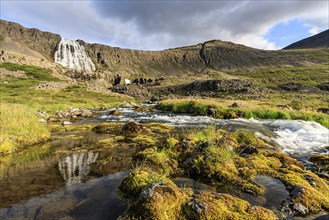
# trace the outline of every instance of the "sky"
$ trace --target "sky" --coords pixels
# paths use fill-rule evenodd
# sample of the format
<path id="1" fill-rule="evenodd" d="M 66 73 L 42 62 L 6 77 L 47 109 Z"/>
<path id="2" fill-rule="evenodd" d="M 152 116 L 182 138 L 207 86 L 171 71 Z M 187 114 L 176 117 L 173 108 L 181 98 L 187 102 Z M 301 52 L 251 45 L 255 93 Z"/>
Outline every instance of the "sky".
<path id="1" fill-rule="evenodd" d="M 158 50 L 196 44 L 215 39 L 237 43 L 260 49 L 280 49 L 294 42 L 318 33 L 329 28 L 329 0 L 296 0 L 292 1 L 274 0 L 233 0 L 229 1 L 215 0 L 210 1 L 184 0 L 180 1 L 168 0 L 120 0 L 112 1 L 100 0 L 96 1 L 88 0 L 77 1 L 71 0 L 50 0 L 44 1 L 20 0 L 0 0 L 1 19 L 17 22 L 26 27 L 33 28 L 60 34 L 64 38 L 73 40 L 80 39 L 90 43 L 98 43 L 125 48 L 147 50 Z"/>

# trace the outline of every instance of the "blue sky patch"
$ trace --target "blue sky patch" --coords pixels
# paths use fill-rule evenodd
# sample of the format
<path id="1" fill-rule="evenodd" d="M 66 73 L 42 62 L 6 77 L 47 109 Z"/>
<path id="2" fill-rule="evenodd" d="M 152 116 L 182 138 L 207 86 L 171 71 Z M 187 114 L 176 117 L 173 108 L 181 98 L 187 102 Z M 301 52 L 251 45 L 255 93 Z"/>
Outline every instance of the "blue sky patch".
<path id="1" fill-rule="evenodd" d="M 277 47 L 281 49 L 282 48 L 287 46 L 295 42 L 303 39 L 310 36 L 308 32 L 310 28 L 310 27 L 306 26 L 303 21 L 299 19 L 294 19 L 296 20 L 291 20 L 287 22 L 282 22 L 273 27 L 266 35 L 265 37 L 268 41 L 273 42 L 275 43 Z"/>

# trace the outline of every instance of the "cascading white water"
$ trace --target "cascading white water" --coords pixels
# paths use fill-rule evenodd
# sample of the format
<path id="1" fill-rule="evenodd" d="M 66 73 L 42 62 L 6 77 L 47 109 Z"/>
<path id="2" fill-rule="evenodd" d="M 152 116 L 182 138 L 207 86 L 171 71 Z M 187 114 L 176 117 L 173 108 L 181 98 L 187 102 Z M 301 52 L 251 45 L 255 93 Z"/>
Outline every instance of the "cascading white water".
<path id="1" fill-rule="evenodd" d="M 78 70 L 93 71 L 96 69 L 91 59 L 87 54 L 85 50 L 84 46 L 80 45 L 79 42 L 70 40 L 65 40 L 67 39 L 62 38 L 58 46 L 58 50 L 55 52 L 54 56 L 55 62 L 60 64 L 65 67 L 74 69 Z"/>

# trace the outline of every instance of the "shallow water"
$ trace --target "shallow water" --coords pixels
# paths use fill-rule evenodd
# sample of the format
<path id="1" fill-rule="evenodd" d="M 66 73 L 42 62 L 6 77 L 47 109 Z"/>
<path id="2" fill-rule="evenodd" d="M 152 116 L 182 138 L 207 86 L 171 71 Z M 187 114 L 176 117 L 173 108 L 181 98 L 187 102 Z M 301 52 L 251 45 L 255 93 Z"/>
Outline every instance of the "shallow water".
<path id="1" fill-rule="evenodd" d="M 59 219 L 63 218 L 68 219 L 116 219 L 127 207 L 127 203 L 120 199 L 116 191 L 127 172 L 121 172 L 113 174 L 100 178 L 91 180 L 84 183 L 78 183 L 57 191 L 44 195 L 32 198 L 32 199 L 9 208 L 0 209 L 0 215 L 1 219 Z"/>

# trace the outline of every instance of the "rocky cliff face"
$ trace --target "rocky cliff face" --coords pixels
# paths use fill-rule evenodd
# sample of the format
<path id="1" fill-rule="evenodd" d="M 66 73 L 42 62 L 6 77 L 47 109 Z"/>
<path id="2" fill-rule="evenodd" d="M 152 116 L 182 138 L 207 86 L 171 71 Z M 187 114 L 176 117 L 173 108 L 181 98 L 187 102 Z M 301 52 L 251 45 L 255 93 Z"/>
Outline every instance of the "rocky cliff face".
<path id="1" fill-rule="evenodd" d="M 43 32 L 39 30 L 34 28 L 30 29 L 24 27 L 16 23 L 0 20 L 0 35 L 7 36 L 14 40 L 27 45 L 31 49 L 36 51 L 49 58 L 52 58 L 56 49 L 56 48 L 59 43 L 61 38 L 60 35 L 47 32 Z"/>

